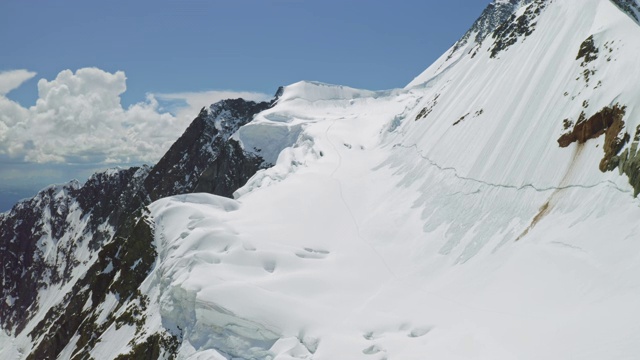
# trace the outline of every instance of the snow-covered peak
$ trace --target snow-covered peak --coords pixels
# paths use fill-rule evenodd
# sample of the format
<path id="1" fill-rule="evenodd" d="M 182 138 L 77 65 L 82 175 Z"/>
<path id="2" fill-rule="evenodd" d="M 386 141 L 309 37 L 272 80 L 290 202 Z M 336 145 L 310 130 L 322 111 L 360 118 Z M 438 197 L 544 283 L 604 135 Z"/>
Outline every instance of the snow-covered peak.
<path id="1" fill-rule="evenodd" d="M 476 44 L 480 44 L 489 36 L 501 25 L 522 8 L 534 2 L 544 2 L 549 0 L 495 0 L 486 7 L 480 16 L 463 36 L 453 47 L 448 54 L 451 56 L 459 49 L 466 45 L 470 40 Z"/>
<path id="2" fill-rule="evenodd" d="M 489 4 L 467 32 L 446 52 L 433 64 L 408 84 L 407 87 L 419 86 L 428 84 L 428 80 L 434 79 L 438 75 L 445 71 L 452 65 L 464 58 L 469 57 L 473 58 L 477 55 L 485 42 L 498 43 L 499 51 L 506 45 L 501 41 L 506 39 L 510 46 L 514 41 L 518 41 L 521 35 L 528 35 L 534 31 L 537 24 L 536 18 L 552 0 L 497 0 Z"/>
<path id="3" fill-rule="evenodd" d="M 58 194 L 70 191 L 71 190 L 76 190 L 81 187 L 81 183 L 78 180 L 74 179 L 64 184 L 52 184 L 44 188 L 37 193 L 41 196 L 44 194 Z"/>
<path id="4" fill-rule="evenodd" d="M 366 90 L 357 89 L 345 86 L 328 84 L 319 82 L 305 81 L 301 81 L 284 87 L 283 92 L 279 99 L 279 102 L 283 102 L 298 99 L 304 100 L 309 102 L 324 101 L 329 101 L 350 100 L 365 97 L 370 97 L 375 95 L 375 92 Z"/>

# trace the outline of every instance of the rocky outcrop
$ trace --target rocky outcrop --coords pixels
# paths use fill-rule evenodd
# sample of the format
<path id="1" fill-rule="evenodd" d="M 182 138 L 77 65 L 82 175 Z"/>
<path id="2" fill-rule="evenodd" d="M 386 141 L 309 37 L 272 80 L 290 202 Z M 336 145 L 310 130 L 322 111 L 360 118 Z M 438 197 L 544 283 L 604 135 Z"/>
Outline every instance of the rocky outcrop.
<path id="1" fill-rule="evenodd" d="M 606 133 L 607 137 L 605 143 L 609 142 L 612 151 L 619 151 L 624 142 L 615 140 L 624 126 L 624 121 L 622 121 L 626 111 L 626 107 L 616 104 L 611 107 L 606 107 L 587 119 L 583 112 L 580 116 L 574 127 L 568 132 L 564 134 L 557 140 L 560 147 L 568 147 L 572 142 L 584 143 L 588 140 L 597 138 Z"/>
<path id="2" fill-rule="evenodd" d="M 631 17 L 637 21 L 640 21 L 640 4 L 635 0 L 610 0 L 615 4 L 622 10 L 626 13 Z"/>
<path id="3" fill-rule="evenodd" d="M 153 244 L 153 234 L 152 225 L 146 217 L 140 216 L 136 222 L 127 221 L 115 236 L 115 241 L 109 243 L 100 250 L 97 261 L 88 270 L 86 275 L 77 282 L 66 296 L 63 302 L 50 309 L 45 317 L 29 335 L 35 340 L 36 346 L 27 359 L 54 359 L 67 345 L 72 336 L 78 333 L 79 339 L 73 352 L 79 358 L 83 358 L 82 353 L 85 349 L 94 347 L 101 334 L 112 325 L 135 324 L 136 319 L 131 315 L 131 311 L 125 312 L 118 316 L 109 315 L 104 321 L 100 321 L 98 309 L 110 293 L 123 301 L 136 301 L 141 306 L 149 301 L 139 292 L 138 287 L 149 272 L 155 260 L 156 254 Z M 115 306 L 112 313 L 119 311 L 119 306 Z M 93 306 L 87 307 L 87 302 Z"/>
<path id="4" fill-rule="evenodd" d="M 449 56 L 450 57 L 460 49 L 467 45 L 470 39 L 477 44 L 472 48 L 477 49 L 489 35 L 491 35 L 494 31 L 514 14 L 521 4 L 528 4 L 533 0 L 527 0 L 523 1 L 517 0 L 509 0 L 507 1 L 494 1 L 485 8 L 480 17 L 476 20 L 472 26 L 453 47 Z"/>
<path id="5" fill-rule="evenodd" d="M 518 16 L 513 12 L 509 18 L 496 28 L 492 35 L 494 43 L 490 50 L 491 54 L 490 57 L 494 58 L 502 51 L 506 50 L 520 39 L 530 36 L 535 30 L 537 23 L 537 18 L 546 7 L 550 0 L 536 0 L 527 6 L 526 10 L 522 14 Z"/>
<path id="6" fill-rule="evenodd" d="M 228 160 L 237 163 L 247 162 L 252 164 L 256 162 L 256 156 L 247 154 L 242 151 L 230 151 L 229 146 L 239 148 L 236 141 L 230 138 L 240 127 L 250 121 L 254 115 L 272 106 L 272 102 L 265 102 L 257 103 L 240 99 L 222 101 L 202 110 L 198 116 L 153 169 L 145 181 L 145 186 L 152 200 L 156 200 L 169 194 L 176 194 L 193 192 L 198 187 L 198 191 L 202 191 L 216 193 L 211 186 L 206 186 L 202 183 L 210 183 L 209 179 L 201 181 L 201 177 L 205 172 L 207 178 L 211 178 L 211 171 L 226 161 L 226 156 L 233 155 L 233 159 Z M 234 171 L 229 177 L 228 183 L 223 188 L 243 183 L 258 170 L 257 166 L 249 166 L 243 171 Z M 231 196 L 226 191 L 223 196 Z"/>
<path id="7" fill-rule="evenodd" d="M 640 142 L 640 125 L 636 130 L 636 131 L 633 141 L 630 146 L 624 149 L 619 156 L 612 156 L 609 162 L 607 170 L 613 170 L 617 168 L 620 174 L 621 175 L 625 175 L 629 178 L 629 183 L 634 189 L 634 196 L 638 196 L 640 193 L 640 154 L 638 151 L 638 145 Z"/>
<path id="8" fill-rule="evenodd" d="M 640 126 L 636 129 L 636 133 L 630 146 L 626 147 L 631 138 L 628 132 L 624 131 L 625 127 L 624 117 L 626 113 L 626 106 L 616 104 L 611 107 L 605 107 L 587 120 L 583 112 L 573 128 L 567 127 L 570 131 L 562 135 L 558 140 L 560 147 L 566 147 L 575 142 L 582 144 L 589 140 L 605 135 L 603 147 L 604 155 L 599 165 L 599 169 L 603 172 L 617 170 L 628 177 L 630 185 L 634 188 L 634 196 L 640 195 L 640 154 L 637 147 L 640 142 Z M 572 126 L 572 122 L 567 120 L 566 124 Z"/>
<path id="9" fill-rule="evenodd" d="M 20 332 L 31 317 L 38 309 L 38 292 L 43 289 L 63 285 L 72 280 L 72 273 L 76 268 L 89 260 L 81 249 L 99 249 L 113 234 L 113 227 L 120 222 L 125 213 L 140 202 L 137 198 L 140 184 L 136 184 L 136 179 L 146 175 L 149 169 L 145 167 L 122 170 L 111 170 L 93 175 L 82 187 L 76 180 L 64 185 L 49 187 L 39 192 L 34 198 L 20 202 L 0 220 L 0 261 L 3 265 L 2 280 L 2 297 L 11 301 L 0 302 L 0 317 L 2 329 L 7 332 Z"/>
<path id="10" fill-rule="evenodd" d="M 194 192 L 204 192 L 217 194 L 223 196 L 232 198 L 234 191 L 241 187 L 260 169 L 265 167 L 262 158 L 253 154 L 245 152 L 237 141 L 230 139 L 226 143 L 219 146 L 220 151 L 219 155 L 202 173 L 194 189 Z"/>
<path id="11" fill-rule="evenodd" d="M 582 59 L 581 67 L 585 67 L 589 63 L 597 59 L 599 52 L 598 48 L 595 45 L 593 35 L 592 35 L 583 41 L 580 47 L 576 60 Z"/>

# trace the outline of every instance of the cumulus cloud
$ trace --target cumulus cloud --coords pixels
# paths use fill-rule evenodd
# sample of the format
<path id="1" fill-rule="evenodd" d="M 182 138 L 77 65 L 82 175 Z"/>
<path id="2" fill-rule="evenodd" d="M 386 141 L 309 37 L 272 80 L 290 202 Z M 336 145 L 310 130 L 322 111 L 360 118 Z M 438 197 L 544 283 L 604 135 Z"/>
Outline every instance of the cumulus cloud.
<path id="1" fill-rule="evenodd" d="M 73 73 L 69 70 L 61 71 L 54 80 L 41 79 L 38 83 L 38 99 L 35 105 L 27 109 L 3 97 L 0 103 L 1 120 L 4 124 L 0 126 L 0 137 L 2 141 L 0 152 L 14 158 L 21 158 L 28 162 L 119 163 L 155 161 L 186 126 L 171 115 L 157 111 L 157 103 L 151 99 L 124 109 L 120 102 L 120 96 L 126 89 L 126 75 L 122 72 L 110 73 L 94 68 L 84 68 Z"/>
<path id="2" fill-rule="evenodd" d="M 34 77 L 37 73 L 21 69 L 19 70 L 15 70 L 0 72 L 0 96 L 5 95 L 22 85 L 25 81 L 29 80 Z"/>
<path id="3" fill-rule="evenodd" d="M 155 96 L 151 95 L 144 101 L 123 109 L 120 97 L 126 90 L 126 77 L 124 72 L 109 73 L 96 68 L 84 68 L 76 71 L 64 70 L 53 80 L 40 79 L 38 83 L 38 100 L 34 106 L 25 108 L 3 96 L 36 74 L 22 70 L 0 74 L 0 155 L 29 162 L 42 163 L 83 163 L 108 164 L 155 163 L 181 134 L 198 112 L 192 113 L 195 107 L 201 108 L 223 98 L 247 96 L 256 99 L 260 97 L 253 93 L 213 92 L 173 94 L 160 95 L 166 99 L 182 100 L 186 105 L 177 109 L 173 114 L 163 111 Z"/>

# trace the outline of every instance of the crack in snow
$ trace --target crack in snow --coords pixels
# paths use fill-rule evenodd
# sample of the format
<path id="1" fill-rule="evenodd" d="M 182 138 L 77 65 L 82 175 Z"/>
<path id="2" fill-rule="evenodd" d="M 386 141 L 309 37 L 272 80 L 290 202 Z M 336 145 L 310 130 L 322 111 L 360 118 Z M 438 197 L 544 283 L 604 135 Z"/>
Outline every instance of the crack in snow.
<path id="1" fill-rule="evenodd" d="M 360 227 L 351 209 L 345 199 L 343 191 L 342 184 L 335 176 L 336 173 L 342 164 L 342 157 L 340 154 L 338 149 L 330 138 L 329 132 L 336 123 L 337 119 L 334 119 L 332 123 L 327 128 L 325 132 L 326 137 L 331 147 L 332 147 L 338 158 L 338 162 L 336 166 L 329 177 L 336 181 L 338 185 L 339 193 L 341 200 L 345 207 L 355 227 L 357 236 L 360 240 L 373 250 L 375 254 L 379 257 L 381 261 L 386 268 L 389 273 L 395 279 L 399 278 L 392 270 L 383 257 L 375 248 L 374 246 L 367 241 L 362 237 Z"/>
<path id="2" fill-rule="evenodd" d="M 511 189 L 518 191 L 529 188 L 537 192 L 559 191 L 574 188 L 591 189 L 603 185 L 616 190 L 622 193 L 631 193 L 631 191 L 619 188 L 617 184 L 610 180 L 603 181 L 590 185 L 575 184 L 569 185 L 545 187 L 538 187 L 533 184 L 524 184 L 519 186 L 506 184 L 498 184 L 460 175 L 455 167 L 445 167 L 439 164 L 422 154 L 421 150 L 418 149 L 417 144 L 414 144 L 409 146 L 398 143 L 398 144 L 393 145 L 393 148 L 399 147 L 407 149 L 414 149 L 419 157 L 428 162 L 433 166 L 443 172 L 448 171 L 453 172 L 454 177 L 461 180 L 473 182 L 491 187 Z"/>

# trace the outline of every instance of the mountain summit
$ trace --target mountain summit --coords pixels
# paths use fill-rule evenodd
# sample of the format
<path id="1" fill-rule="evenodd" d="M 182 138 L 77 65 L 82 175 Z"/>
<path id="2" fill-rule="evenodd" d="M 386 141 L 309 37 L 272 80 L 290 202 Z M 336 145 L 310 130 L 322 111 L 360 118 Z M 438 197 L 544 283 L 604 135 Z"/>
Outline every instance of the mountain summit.
<path id="1" fill-rule="evenodd" d="M 0 357 L 23 359 L 428 359 L 630 359 L 640 353 L 637 325 L 640 316 L 639 209 L 640 69 L 636 64 L 640 51 L 640 3 L 634 0 L 497 0 L 490 4 L 464 37 L 403 89 L 370 91 L 313 82 L 300 82 L 282 88 L 272 102 L 256 104 L 234 99 L 205 109 L 156 167 L 107 172 L 86 183 L 49 188 L 0 217 L 0 245 L 5 266 Z"/>

